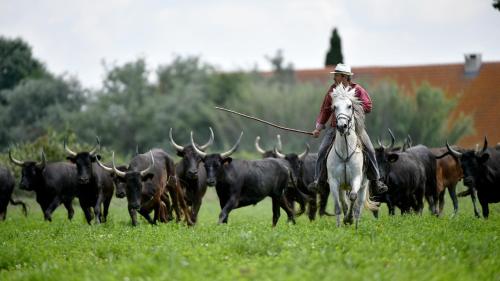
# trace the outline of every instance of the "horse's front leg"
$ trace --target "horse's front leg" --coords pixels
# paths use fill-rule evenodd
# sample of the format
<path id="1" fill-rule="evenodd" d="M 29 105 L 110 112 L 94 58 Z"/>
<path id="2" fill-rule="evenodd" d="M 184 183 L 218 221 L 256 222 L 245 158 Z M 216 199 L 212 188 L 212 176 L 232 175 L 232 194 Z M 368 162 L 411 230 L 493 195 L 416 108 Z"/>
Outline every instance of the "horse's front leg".
<path id="1" fill-rule="evenodd" d="M 331 193 L 332 193 L 334 205 L 334 210 L 337 222 L 337 227 L 340 227 L 340 220 L 341 208 L 339 192 L 340 186 L 339 182 L 331 176 L 329 174 L 328 180 L 330 188 Z"/>
<path id="2" fill-rule="evenodd" d="M 347 224 L 352 224 L 353 215 L 355 216 L 356 212 L 358 212 L 357 204 L 356 204 L 359 200 L 359 195 L 361 187 L 361 176 L 356 176 L 354 177 L 353 177 L 350 183 L 351 187 L 351 191 L 349 194 L 349 200 L 351 201 L 349 205 L 349 211 L 346 218 L 344 218 L 344 223 Z"/>
<path id="3" fill-rule="evenodd" d="M 366 199 L 367 195 L 368 185 L 369 183 L 367 179 L 365 178 L 361 184 L 361 187 L 358 193 L 358 196 L 356 201 L 354 205 L 355 205 L 354 214 L 355 228 L 357 229 L 358 228 L 358 224 L 361 216 L 362 209 Z"/>

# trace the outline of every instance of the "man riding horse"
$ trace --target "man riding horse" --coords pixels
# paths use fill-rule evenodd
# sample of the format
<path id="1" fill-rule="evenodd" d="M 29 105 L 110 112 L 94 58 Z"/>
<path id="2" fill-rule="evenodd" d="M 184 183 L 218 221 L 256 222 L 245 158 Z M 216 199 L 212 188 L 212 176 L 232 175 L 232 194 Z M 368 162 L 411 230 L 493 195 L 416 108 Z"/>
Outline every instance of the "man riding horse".
<path id="1" fill-rule="evenodd" d="M 326 184 L 326 159 L 329 151 L 335 138 L 336 119 L 332 107 L 332 98 L 330 94 L 340 83 L 347 87 L 355 88 L 355 95 L 362 103 L 365 113 L 369 113 L 372 109 L 372 101 L 366 90 L 358 84 L 351 82 L 352 74 L 350 65 L 340 63 L 336 65 L 334 72 L 329 72 L 334 74 L 334 82 L 328 90 L 321 106 L 320 112 L 316 120 L 316 128 L 312 131 L 313 137 L 318 138 L 322 130 L 326 128 L 325 124 L 331 118 L 330 128 L 327 129 L 319 148 L 315 172 L 315 181 L 312 185 L 316 188 L 320 185 Z M 374 148 L 368 135 L 364 129 L 360 136 L 361 141 L 363 145 L 363 152 L 367 166 L 367 177 L 375 188 L 375 193 L 382 193 L 386 192 L 388 188 L 380 179 Z"/>

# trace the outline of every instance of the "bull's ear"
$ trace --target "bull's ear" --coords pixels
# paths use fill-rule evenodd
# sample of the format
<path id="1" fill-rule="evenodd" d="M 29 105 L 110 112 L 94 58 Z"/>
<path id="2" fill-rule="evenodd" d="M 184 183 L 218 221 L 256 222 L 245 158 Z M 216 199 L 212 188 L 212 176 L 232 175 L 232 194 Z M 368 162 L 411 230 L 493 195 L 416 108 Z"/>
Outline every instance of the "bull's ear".
<path id="1" fill-rule="evenodd" d="M 73 156 L 67 156 L 66 159 L 73 163 L 76 163 L 76 158 Z"/>
<path id="2" fill-rule="evenodd" d="M 394 153 L 393 154 L 389 154 L 387 157 L 387 159 L 390 163 L 394 163 L 395 162 L 399 159 L 399 155 Z"/>
<path id="3" fill-rule="evenodd" d="M 147 173 L 146 175 L 142 176 L 142 181 L 144 181 L 151 180 L 154 176 L 154 174 L 152 173 Z"/>
<path id="4" fill-rule="evenodd" d="M 478 159 L 479 163 L 484 163 L 488 160 L 490 156 L 489 153 L 483 153 Z"/>
<path id="5" fill-rule="evenodd" d="M 232 162 L 232 158 L 230 157 L 226 157 L 228 158 L 224 158 L 222 161 L 223 164 L 230 164 Z"/>
<path id="6" fill-rule="evenodd" d="M 101 160 L 101 156 L 98 154 L 96 155 L 91 157 L 91 161 L 94 162 L 96 162 L 96 159 Z"/>

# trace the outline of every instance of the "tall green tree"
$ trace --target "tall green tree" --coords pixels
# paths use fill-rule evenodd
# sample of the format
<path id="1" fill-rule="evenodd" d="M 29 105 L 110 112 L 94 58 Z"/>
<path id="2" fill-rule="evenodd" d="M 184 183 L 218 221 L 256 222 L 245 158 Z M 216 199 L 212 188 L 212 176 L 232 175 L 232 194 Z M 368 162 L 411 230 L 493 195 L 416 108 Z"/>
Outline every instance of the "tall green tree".
<path id="1" fill-rule="evenodd" d="M 492 4 L 494 8 L 500 11 L 500 0 L 494 0 Z"/>
<path id="2" fill-rule="evenodd" d="M 11 39 L 1 36 L 0 37 L 0 91 L 6 89 L 12 89 L 22 81 L 27 78 L 40 78 L 49 75 L 44 65 L 37 59 L 33 57 L 31 48 L 26 42 L 19 38 Z"/>
<path id="3" fill-rule="evenodd" d="M 55 78 L 35 79 L 29 79 L 12 89 L 2 91 L 6 101 L 6 103 L 0 106 L 0 145 L 6 145 L 19 142 L 31 141 L 44 134 L 50 128 L 57 130 L 64 130 L 67 124 L 68 115 L 80 110 L 86 99 L 86 94 L 77 80 L 59 77 Z"/>
<path id="4" fill-rule="evenodd" d="M 344 62 L 344 59 L 342 54 L 341 39 L 338 32 L 337 28 L 333 28 L 332 34 L 330 38 L 330 44 L 329 49 L 326 55 L 325 66 L 329 66 Z"/>

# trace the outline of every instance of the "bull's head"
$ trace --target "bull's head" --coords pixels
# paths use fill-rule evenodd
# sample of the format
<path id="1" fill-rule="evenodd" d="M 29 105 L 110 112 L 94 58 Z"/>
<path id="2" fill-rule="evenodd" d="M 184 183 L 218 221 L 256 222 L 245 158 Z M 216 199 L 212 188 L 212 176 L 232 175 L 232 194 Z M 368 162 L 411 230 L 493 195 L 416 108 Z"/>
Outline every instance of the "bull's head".
<path id="1" fill-rule="evenodd" d="M 458 151 L 454 149 L 446 142 L 446 146 L 449 153 L 459 160 L 463 171 L 464 179 L 464 184 L 471 188 L 477 188 L 476 183 L 476 178 L 480 171 L 484 170 L 484 165 L 488 160 L 490 156 L 487 150 L 488 144 L 487 139 L 485 136 L 482 150 L 466 150 L 463 152 Z"/>
<path id="2" fill-rule="evenodd" d="M 100 148 L 100 140 L 96 135 L 96 145 L 89 151 L 75 152 L 68 147 L 65 139 L 64 142 L 64 149 L 68 154 L 67 159 L 73 163 L 76 164 L 78 181 L 81 184 L 87 184 L 89 183 L 93 173 L 92 167 L 92 163 L 95 163 L 97 159 L 100 159 L 100 155 L 97 154 L 97 152 Z"/>
<path id="3" fill-rule="evenodd" d="M 292 170 L 293 175 L 295 179 L 294 180 L 296 183 L 299 178 L 301 178 L 302 172 L 303 163 L 309 152 L 310 148 L 308 144 L 306 144 L 306 147 L 304 151 L 300 154 L 291 153 L 287 154 L 283 154 L 276 148 L 275 147 L 274 152 L 277 156 L 277 158 L 284 159 L 288 162 Z"/>
<path id="4" fill-rule="evenodd" d="M 260 136 L 257 136 L 255 142 L 255 147 L 257 151 L 261 154 L 262 158 L 277 158 L 277 156 L 274 150 L 267 150 L 267 151 L 260 146 Z M 281 151 L 282 149 L 282 147 L 281 138 L 279 134 L 277 136 L 277 144 L 276 148 Z"/>
<path id="5" fill-rule="evenodd" d="M 9 150 L 9 158 L 12 163 L 18 166 L 20 166 L 22 170 L 21 173 L 20 189 L 29 191 L 33 191 L 37 189 L 44 181 L 43 176 L 43 172 L 46 166 L 46 159 L 43 149 L 41 155 L 41 162 L 29 161 L 22 161 L 15 159 L 12 155 L 11 150 Z"/>
<path id="6" fill-rule="evenodd" d="M 205 168 L 207 172 L 207 184 L 210 186 L 215 186 L 217 183 L 217 176 L 221 173 L 224 164 L 229 164 L 232 160 L 231 156 L 238 148 L 243 135 L 242 131 L 238 139 L 232 148 L 225 152 L 221 153 L 212 154 L 208 154 L 198 149 L 194 142 L 193 137 L 193 132 L 191 132 L 191 144 L 196 152 L 201 158 L 204 163 Z"/>
<path id="7" fill-rule="evenodd" d="M 388 172 L 390 163 L 398 161 L 397 160 L 397 156 L 398 155 L 390 153 L 393 151 L 395 142 L 395 138 L 393 132 L 389 129 L 388 129 L 391 139 L 391 143 L 389 146 L 385 146 L 378 138 L 378 143 L 379 147 L 376 148 L 375 151 L 377 161 L 379 169 L 379 172 L 382 179 L 385 179 Z"/>
<path id="8" fill-rule="evenodd" d="M 113 173 L 112 176 L 115 187 L 115 194 L 117 198 L 125 198 L 127 193 L 126 192 L 126 185 L 124 181 L 122 181 L 120 177 Z M 124 171 L 123 172 L 127 171 L 127 166 L 125 165 L 121 165 L 116 168 L 120 171 Z"/>
<path id="9" fill-rule="evenodd" d="M 193 145 L 190 144 L 185 146 L 178 145 L 174 140 L 172 134 L 172 127 L 169 133 L 170 141 L 172 145 L 176 150 L 179 157 L 182 157 L 182 166 L 184 171 L 185 171 L 188 178 L 195 180 L 198 178 L 198 168 L 199 164 L 202 160 L 200 156 L 195 152 Z M 204 151 L 211 145 L 213 144 L 214 138 L 214 134 L 212 129 L 210 126 L 210 137 L 207 143 L 201 146 L 197 146 L 199 150 Z"/>
<path id="10" fill-rule="evenodd" d="M 141 171 L 137 171 L 129 169 L 125 171 L 121 171 L 116 167 L 115 162 L 114 151 L 112 154 L 112 168 L 104 166 L 97 158 L 97 163 L 104 169 L 109 172 L 112 172 L 116 176 L 116 180 L 125 185 L 125 192 L 127 197 L 129 210 L 132 209 L 138 210 L 141 206 L 141 198 L 143 187 L 146 184 L 151 181 L 154 176 L 151 172 L 155 164 L 155 163 L 152 151 L 150 151 L 150 162 L 149 166 L 145 169 Z"/>

